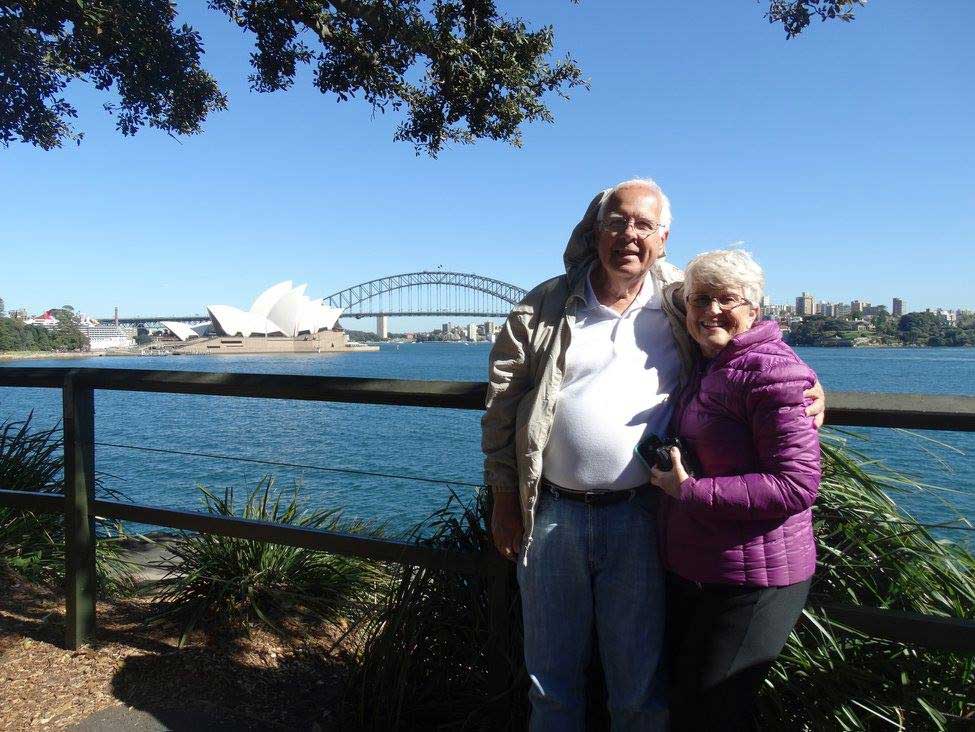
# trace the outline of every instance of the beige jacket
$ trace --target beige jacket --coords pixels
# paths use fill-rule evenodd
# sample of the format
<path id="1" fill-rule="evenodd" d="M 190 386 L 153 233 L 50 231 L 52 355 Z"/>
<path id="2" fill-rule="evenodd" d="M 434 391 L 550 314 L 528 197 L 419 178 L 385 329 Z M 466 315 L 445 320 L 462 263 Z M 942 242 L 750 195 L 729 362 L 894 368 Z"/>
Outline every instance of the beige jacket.
<path id="1" fill-rule="evenodd" d="M 565 370 L 565 354 L 570 345 L 571 331 L 579 306 L 585 304 L 585 278 L 596 257 L 594 228 L 599 205 L 609 191 L 603 191 L 591 201 L 584 217 L 573 230 L 564 254 L 566 274 L 546 281 L 536 287 L 511 311 L 491 350 L 486 410 L 482 420 L 482 449 L 485 455 L 485 483 L 495 492 L 519 492 L 526 538 L 521 556 L 527 561 L 542 469 L 542 455 L 550 435 L 557 401 Z M 686 376 L 694 360 L 694 348 L 684 326 L 683 313 L 672 294 L 682 279 L 682 271 L 659 258 L 648 274 L 664 289 L 663 308 L 669 317 Z"/>

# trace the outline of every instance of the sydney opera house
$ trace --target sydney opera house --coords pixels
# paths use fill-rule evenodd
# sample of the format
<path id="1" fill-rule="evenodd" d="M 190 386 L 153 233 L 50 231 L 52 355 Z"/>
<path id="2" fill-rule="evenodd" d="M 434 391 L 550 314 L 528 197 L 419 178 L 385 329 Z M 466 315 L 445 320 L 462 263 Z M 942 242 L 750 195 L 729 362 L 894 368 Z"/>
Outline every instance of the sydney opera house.
<path id="1" fill-rule="evenodd" d="M 341 313 L 340 309 L 327 307 L 321 299 L 314 300 L 305 295 L 306 285 L 294 286 L 290 280 L 272 286 L 260 294 L 246 311 L 227 305 L 212 305 L 206 307 L 211 322 L 195 326 L 173 321 L 165 321 L 161 324 L 182 342 L 173 349 L 180 353 L 244 352 L 251 353 L 300 353 L 342 350 L 348 349 L 348 343 L 344 333 L 334 329 Z"/>

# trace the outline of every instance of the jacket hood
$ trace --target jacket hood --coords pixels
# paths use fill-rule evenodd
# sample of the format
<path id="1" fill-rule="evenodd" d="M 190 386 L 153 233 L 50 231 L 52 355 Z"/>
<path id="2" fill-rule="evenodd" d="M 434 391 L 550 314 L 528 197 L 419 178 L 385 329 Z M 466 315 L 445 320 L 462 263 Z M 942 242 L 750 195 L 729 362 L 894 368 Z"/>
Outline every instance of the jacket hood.
<path id="1" fill-rule="evenodd" d="M 571 289 L 588 272 L 590 267 L 596 260 L 596 225 L 599 208 L 604 199 L 608 197 L 612 189 L 605 189 L 597 194 L 590 202 L 582 218 L 575 226 L 570 236 L 563 255 L 565 269 Z M 662 287 L 676 281 L 684 279 L 682 271 L 668 262 L 661 255 L 650 269 L 650 273 Z"/>

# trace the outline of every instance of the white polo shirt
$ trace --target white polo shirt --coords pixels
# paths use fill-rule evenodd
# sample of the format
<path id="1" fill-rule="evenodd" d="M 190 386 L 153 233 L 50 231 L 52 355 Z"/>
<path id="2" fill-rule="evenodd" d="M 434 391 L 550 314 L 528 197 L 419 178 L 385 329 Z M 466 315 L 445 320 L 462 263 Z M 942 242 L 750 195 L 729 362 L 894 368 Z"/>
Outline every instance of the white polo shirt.
<path id="1" fill-rule="evenodd" d="M 634 449 L 644 436 L 653 433 L 665 436 L 672 410 L 668 397 L 678 389 L 681 363 L 668 320 L 660 305 L 661 293 L 653 278 L 648 275 L 638 296 L 624 313 L 619 314 L 598 302 L 592 287 L 589 274 L 586 290 L 586 305 L 580 308 L 572 328 L 563 381 L 558 398 L 551 435 L 543 455 L 543 474 L 551 482 L 571 490 L 627 490 L 649 482 L 649 472 L 634 454 Z"/>

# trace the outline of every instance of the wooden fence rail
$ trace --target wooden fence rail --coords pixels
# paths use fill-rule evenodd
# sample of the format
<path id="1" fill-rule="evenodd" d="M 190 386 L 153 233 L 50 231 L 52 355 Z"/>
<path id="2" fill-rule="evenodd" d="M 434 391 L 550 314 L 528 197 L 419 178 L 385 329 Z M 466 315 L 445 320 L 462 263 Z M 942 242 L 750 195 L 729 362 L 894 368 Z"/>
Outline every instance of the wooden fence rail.
<path id="1" fill-rule="evenodd" d="M 64 514 L 67 558 L 66 647 L 75 649 L 89 641 L 95 626 L 94 516 L 274 543 L 458 572 L 482 574 L 489 577 L 492 609 L 500 613 L 510 605 L 508 577 L 511 564 L 493 552 L 482 555 L 454 552 L 353 535 L 99 499 L 93 495 L 95 462 L 94 410 L 96 390 L 112 390 L 479 410 L 483 408 L 486 384 L 479 382 L 451 382 L 125 369 L 0 367 L 0 387 L 61 388 L 63 401 L 65 496 L 0 490 L 0 505 Z M 975 397 L 903 394 L 830 392 L 825 422 L 834 425 L 975 431 Z M 874 637 L 940 650 L 975 654 L 975 621 L 835 604 L 827 609 L 831 616 L 845 626 Z M 496 649 L 498 678 L 508 662 L 503 648 Z"/>

